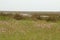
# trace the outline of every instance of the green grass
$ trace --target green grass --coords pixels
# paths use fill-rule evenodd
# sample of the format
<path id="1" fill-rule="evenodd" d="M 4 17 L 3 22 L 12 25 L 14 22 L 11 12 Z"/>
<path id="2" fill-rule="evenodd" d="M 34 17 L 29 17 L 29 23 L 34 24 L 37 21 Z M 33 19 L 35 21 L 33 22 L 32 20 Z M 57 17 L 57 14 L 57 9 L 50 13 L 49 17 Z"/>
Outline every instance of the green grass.
<path id="1" fill-rule="evenodd" d="M 7 21 L 12 19 L 14 19 L 8 16 L 0 16 L 0 22 L 2 20 L 3 21 Z"/>
<path id="2" fill-rule="evenodd" d="M 10 20 L 6 21 L 4 17 L 3 20 L 5 21 L 0 20 L 0 40 L 60 40 L 60 21 L 58 22 L 53 23 L 55 22 L 52 22 L 40 21 L 41 20 L 36 21 L 32 20 L 25 19 L 27 20 Z M 7 17 L 7 19 L 8 19 L 8 18 Z"/>

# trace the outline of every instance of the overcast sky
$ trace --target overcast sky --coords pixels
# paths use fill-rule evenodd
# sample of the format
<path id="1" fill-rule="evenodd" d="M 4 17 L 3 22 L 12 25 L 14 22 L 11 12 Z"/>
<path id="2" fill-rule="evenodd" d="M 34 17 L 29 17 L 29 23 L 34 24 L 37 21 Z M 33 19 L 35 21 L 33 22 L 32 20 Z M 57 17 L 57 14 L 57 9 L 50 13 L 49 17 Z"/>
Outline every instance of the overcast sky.
<path id="1" fill-rule="evenodd" d="M 47 11 L 45 10 L 50 11 L 60 11 L 60 0 L 0 0 L 0 11 Z"/>

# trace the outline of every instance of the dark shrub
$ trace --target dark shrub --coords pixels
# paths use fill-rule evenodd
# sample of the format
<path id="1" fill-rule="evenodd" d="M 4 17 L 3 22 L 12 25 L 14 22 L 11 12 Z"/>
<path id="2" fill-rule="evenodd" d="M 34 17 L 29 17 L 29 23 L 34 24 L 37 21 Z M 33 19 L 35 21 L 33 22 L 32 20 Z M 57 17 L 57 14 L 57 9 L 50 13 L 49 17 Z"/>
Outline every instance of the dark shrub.
<path id="1" fill-rule="evenodd" d="M 55 22 L 58 21 L 59 17 L 55 16 L 50 16 L 47 20 L 47 21 L 51 21 Z"/>
<path id="2" fill-rule="evenodd" d="M 18 14 L 15 14 L 13 18 L 17 20 L 23 19 L 22 18 L 22 16 Z"/>
<path id="3" fill-rule="evenodd" d="M 41 18 L 39 14 L 33 14 L 31 18 L 34 20 L 41 20 Z"/>

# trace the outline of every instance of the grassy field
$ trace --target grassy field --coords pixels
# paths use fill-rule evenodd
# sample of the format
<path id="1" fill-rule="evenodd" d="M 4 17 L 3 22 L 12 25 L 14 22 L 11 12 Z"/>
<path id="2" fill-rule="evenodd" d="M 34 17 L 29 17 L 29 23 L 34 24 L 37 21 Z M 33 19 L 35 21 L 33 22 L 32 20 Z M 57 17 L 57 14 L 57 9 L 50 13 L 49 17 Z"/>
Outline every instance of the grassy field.
<path id="1" fill-rule="evenodd" d="M 58 14 L 56 15 L 56 12 L 55 15 L 54 15 L 54 12 L 52 16 L 52 13 L 51 14 L 49 14 L 50 17 L 48 17 L 48 19 L 46 19 L 42 17 L 42 20 L 40 16 L 41 16 L 41 14 L 43 15 L 42 13 L 41 14 L 32 14 L 33 16 L 29 17 L 28 16 L 24 16 L 24 17 L 19 14 L 14 14 L 12 15 L 12 13 L 11 14 L 3 14 L 6 12 L 3 13 L 3 12 L 0 13 L 0 40 L 60 40 L 60 15 L 59 15 L 60 12 L 58 12 Z M 9 11 L 8 13 L 10 13 Z M 59 17 L 57 17 L 58 15 Z M 46 15 L 46 14 L 43 14 Z M 44 12 L 44 13 L 46 13 Z M 16 12 L 15 12 L 16 13 Z M 47 14 L 48 15 L 48 14 Z M 53 15 L 54 15 L 54 16 Z"/>
<path id="2" fill-rule="evenodd" d="M 17 20 L 13 19 L 9 20 L 11 19 L 6 20 L 6 18 L 4 19 L 3 17 L 2 21 L 0 18 L 0 40 L 60 40 L 60 21 L 54 22 L 49 22 L 42 20 L 36 20 L 38 21 L 31 20 L 25 19 L 27 20 Z"/>

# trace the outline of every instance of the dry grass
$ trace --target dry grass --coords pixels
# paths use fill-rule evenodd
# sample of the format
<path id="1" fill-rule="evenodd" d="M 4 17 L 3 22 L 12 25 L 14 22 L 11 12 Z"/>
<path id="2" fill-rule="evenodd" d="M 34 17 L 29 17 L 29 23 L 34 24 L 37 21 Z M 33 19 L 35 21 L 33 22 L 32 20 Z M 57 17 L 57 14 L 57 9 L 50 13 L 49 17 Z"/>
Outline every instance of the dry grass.
<path id="1" fill-rule="evenodd" d="M 11 17 L 11 14 L 10 17 L 9 16 L 7 17 L 7 15 L 4 16 L 0 16 L 0 40 L 60 40 L 60 21 L 53 22 L 52 20 L 48 22 L 49 21 L 41 20 L 39 19 L 39 20 L 36 20 L 34 19 L 34 20 L 28 18 L 27 19 L 24 19 L 25 20 L 21 19 L 21 20 L 15 20 L 14 17 L 15 16 L 15 18 L 17 17 L 18 19 L 20 19 L 19 17 L 20 17 L 20 15 L 18 16 L 17 15 L 14 15 Z M 33 16 L 33 18 L 35 18 L 36 16 Z M 52 17 L 53 20 L 55 20 L 53 19 L 54 17 Z M 49 19 L 50 20 L 50 19 Z M 35 21 L 34 20 L 35 20 Z"/>
<path id="2" fill-rule="evenodd" d="M 53 23 L 53 22 L 46 22 L 46 21 L 34 21 L 34 20 L 19 20 L 18 22 L 17 20 L 13 20 L 11 21 L 10 19 L 9 21 L 0 21 L 0 40 L 60 40 L 60 27 L 59 27 L 60 26 L 59 24 L 60 24 L 60 22 Z M 59 25 L 59 26 L 58 26 Z"/>

